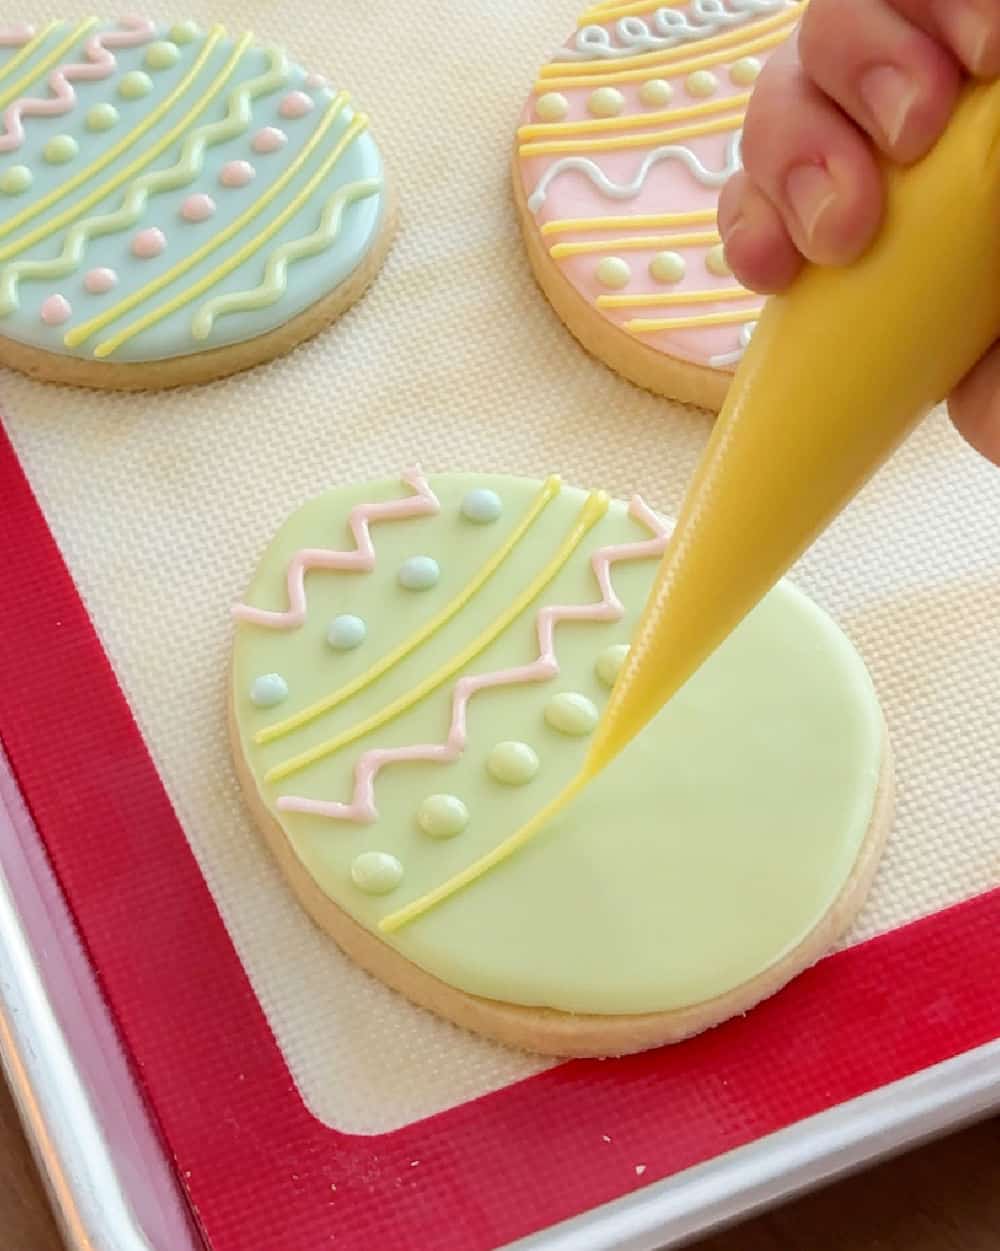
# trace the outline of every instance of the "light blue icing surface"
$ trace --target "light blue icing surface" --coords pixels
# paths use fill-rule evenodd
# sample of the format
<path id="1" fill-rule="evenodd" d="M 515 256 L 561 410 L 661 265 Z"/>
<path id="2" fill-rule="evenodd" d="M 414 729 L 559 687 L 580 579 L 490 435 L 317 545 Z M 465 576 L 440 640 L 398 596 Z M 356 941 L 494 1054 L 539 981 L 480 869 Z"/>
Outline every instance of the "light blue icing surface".
<path id="1" fill-rule="evenodd" d="M 53 352 L 90 358 L 96 345 L 197 282 L 260 233 L 288 207 L 356 116 L 349 102 L 293 179 L 258 216 L 188 271 L 73 349 L 63 343 L 64 334 L 133 294 L 234 222 L 293 162 L 319 124 L 334 89 L 307 85 L 306 71 L 289 61 L 286 79 L 276 90 L 251 100 L 251 122 L 244 132 L 206 149 L 202 171 L 189 184 L 150 197 L 134 225 L 88 242 L 80 264 L 65 277 L 21 279 L 17 307 L 0 317 L 0 335 Z M 286 293 L 267 307 L 217 317 L 207 339 L 192 337 L 192 320 L 210 298 L 255 288 L 263 279 L 268 257 L 279 247 L 315 232 L 330 196 L 355 181 L 382 178 L 382 159 L 371 134 L 366 130 L 351 143 L 314 192 L 273 237 L 213 287 L 119 347 L 107 361 L 146 361 L 180 356 L 254 338 L 283 325 L 342 283 L 366 256 L 378 232 L 385 208 L 382 190 L 346 205 L 335 241 L 319 253 L 288 265 Z M 25 143 L 0 155 L 0 178 L 13 165 L 26 165 L 33 174 L 32 188 L 18 195 L 0 195 L 0 225 L 62 185 L 116 144 L 179 84 L 204 48 L 207 32 L 201 30 L 191 42 L 181 44 L 175 65 L 154 70 L 145 63 L 147 44 L 112 50 L 118 67 L 102 82 L 72 81 L 78 103 L 67 113 L 54 117 L 24 117 Z M 155 159 L 117 189 L 47 237 L 13 256 L 3 256 L 9 245 L 57 217 L 146 152 L 184 118 L 207 92 L 237 42 L 228 35 L 220 40 L 192 84 L 159 121 L 100 172 L 13 231 L 0 236 L 0 280 L 8 264 L 57 258 L 72 226 L 95 215 L 119 211 L 133 180 L 174 165 L 189 132 L 225 118 L 234 91 L 272 68 L 267 49 L 251 44 L 212 103 Z M 28 61 L 3 80 L 3 68 L 19 49 L 0 48 L 0 93 L 46 56 L 73 28 L 66 22 L 51 33 Z M 154 226 L 166 234 L 166 247 L 159 257 L 139 260 L 130 251 L 135 234 Z M 73 159 L 62 164 L 47 163 L 42 153 L 47 142 L 60 133 L 72 136 L 80 147 Z M 153 92 L 138 100 L 124 99 L 117 90 L 123 75 L 141 69 L 153 79 Z M 224 165 L 237 159 L 251 162 L 257 176 L 244 188 L 224 187 L 218 177 Z M 180 213 L 186 197 L 199 192 L 209 194 L 218 207 L 208 220 L 189 223 Z M 44 301 L 57 292 L 69 301 L 73 314 L 61 326 L 46 325 L 39 314 Z M 121 116 L 108 131 L 88 130 L 85 115 L 94 104 L 112 103 Z M 114 270 L 120 281 L 112 291 L 93 295 L 83 285 L 86 272 L 102 266 Z M 316 106 L 303 117 L 285 118 L 278 110 L 285 95 L 297 89 L 312 97 Z M 276 152 L 258 153 L 251 147 L 254 135 L 268 125 L 280 129 L 289 141 Z M 105 23 L 85 33 L 56 65 L 85 61 L 84 44 L 96 31 L 119 29 L 115 23 Z M 46 98 L 51 68 L 36 77 L 23 95 Z M 169 26 L 162 26 L 153 39 L 166 39 Z"/>

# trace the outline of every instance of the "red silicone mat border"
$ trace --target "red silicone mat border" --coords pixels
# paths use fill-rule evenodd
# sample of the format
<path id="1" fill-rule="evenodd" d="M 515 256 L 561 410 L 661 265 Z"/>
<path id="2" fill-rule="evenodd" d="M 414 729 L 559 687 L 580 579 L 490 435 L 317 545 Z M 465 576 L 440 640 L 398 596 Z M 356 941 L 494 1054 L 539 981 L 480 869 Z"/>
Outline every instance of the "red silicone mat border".
<path id="1" fill-rule="evenodd" d="M 505 1244 L 1000 1036 L 1000 890 L 988 894 L 827 959 L 756 1011 L 681 1046 L 615 1062 L 572 1062 L 394 1133 L 371 1137 L 341 1134 L 316 1121 L 302 1101 L 197 865 L 99 639 L 6 435 L 0 430 L 0 547 L 6 566 L 0 605 L 0 735 L 191 1204 L 216 1251 L 476 1251 Z"/>

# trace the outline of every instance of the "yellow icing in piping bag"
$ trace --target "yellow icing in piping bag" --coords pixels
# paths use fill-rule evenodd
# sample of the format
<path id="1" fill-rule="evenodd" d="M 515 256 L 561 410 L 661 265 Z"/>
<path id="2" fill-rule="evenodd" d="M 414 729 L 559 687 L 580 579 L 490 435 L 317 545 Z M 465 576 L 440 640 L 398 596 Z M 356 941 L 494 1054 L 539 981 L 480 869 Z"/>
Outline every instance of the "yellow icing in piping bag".
<path id="1" fill-rule="evenodd" d="M 930 408 L 943 399 L 1000 334 L 1000 83 L 968 86 L 945 134 L 927 157 L 909 168 L 887 171 L 887 214 L 878 240 L 859 262 L 845 269 L 806 268 L 786 294 L 768 301 L 685 499 L 657 579 L 584 767 L 583 778 L 592 777 L 613 759 L 703 663 L 861 488 Z"/>

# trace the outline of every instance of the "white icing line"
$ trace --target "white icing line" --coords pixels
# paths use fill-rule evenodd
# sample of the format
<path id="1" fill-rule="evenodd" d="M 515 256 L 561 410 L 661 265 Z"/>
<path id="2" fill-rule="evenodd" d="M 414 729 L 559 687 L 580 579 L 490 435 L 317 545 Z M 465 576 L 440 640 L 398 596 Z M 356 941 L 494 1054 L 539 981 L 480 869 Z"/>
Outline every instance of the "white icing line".
<path id="1" fill-rule="evenodd" d="M 745 324 L 741 329 L 739 338 L 740 348 L 732 352 L 714 356 L 709 359 L 709 366 L 715 368 L 725 367 L 739 363 L 744 354 L 757 323 L 755 320 Z"/>
<path id="2" fill-rule="evenodd" d="M 626 58 L 641 52 L 667 49 L 713 36 L 724 28 L 739 26 L 757 14 L 778 12 L 786 7 L 786 0 L 730 0 L 732 11 L 727 10 L 722 0 L 693 0 L 691 14 L 702 21 L 703 25 L 693 25 L 684 11 L 668 8 L 658 8 L 648 23 L 638 16 L 624 16 L 615 23 L 614 31 L 623 46 L 615 46 L 611 40 L 611 32 L 603 26 L 595 24 L 586 26 L 577 33 L 573 46 L 560 49 L 553 57 L 553 62 L 588 62 Z"/>

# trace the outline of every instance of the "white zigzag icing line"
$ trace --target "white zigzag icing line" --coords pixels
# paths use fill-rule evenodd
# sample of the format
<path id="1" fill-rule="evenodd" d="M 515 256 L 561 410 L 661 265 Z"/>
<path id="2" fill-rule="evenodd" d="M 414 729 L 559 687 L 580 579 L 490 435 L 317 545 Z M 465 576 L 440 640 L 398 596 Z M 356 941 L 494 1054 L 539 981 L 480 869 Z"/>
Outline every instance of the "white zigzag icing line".
<path id="1" fill-rule="evenodd" d="M 356 505 L 349 515 L 348 524 L 356 545 L 355 551 L 336 551 L 328 549 L 302 549 L 295 554 L 289 564 L 286 579 L 290 607 L 285 611 L 271 611 L 240 604 L 233 608 L 233 616 L 242 621 L 271 628 L 286 629 L 301 626 L 306 619 L 307 607 L 305 588 L 305 573 L 313 568 L 350 572 L 370 572 L 375 566 L 376 554 L 369 527 L 376 521 L 408 518 L 424 515 L 436 515 L 440 510 L 440 504 L 418 466 L 401 475 L 401 481 L 413 490 L 413 495 L 381 503 Z"/>
<path id="2" fill-rule="evenodd" d="M 612 42 L 611 33 L 602 24 L 587 25 L 576 34 L 573 47 L 561 48 L 553 57 L 553 62 L 587 62 L 625 58 L 641 52 L 669 49 L 684 44 L 699 41 L 715 34 L 724 28 L 746 22 L 761 13 L 773 13 L 785 7 L 785 0 L 730 0 L 733 13 L 727 10 L 722 0 L 692 0 L 691 14 L 704 24 L 695 26 L 683 10 L 665 7 L 656 10 L 648 22 L 637 16 L 627 16 L 615 21 L 614 30 L 624 46 L 617 46 Z M 613 14 L 602 20 L 613 21 Z"/>
<path id="3" fill-rule="evenodd" d="M 595 552 L 590 563 L 601 591 L 601 601 L 583 605 L 559 605 L 543 607 L 537 614 L 538 658 L 529 665 L 460 678 L 453 693 L 451 725 L 446 742 L 393 749 L 375 749 L 362 754 L 355 769 L 354 795 L 350 804 L 321 801 L 286 795 L 277 800 L 278 809 L 361 823 L 374 823 L 378 815 L 374 800 L 374 782 L 381 769 L 393 763 L 423 761 L 448 764 L 461 756 L 467 741 L 467 709 L 470 700 L 480 689 L 548 680 L 561 672 L 554 646 L 554 628 L 562 621 L 618 622 L 626 611 L 611 582 L 611 566 L 618 562 L 661 556 L 668 540 L 667 524 L 636 495 L 630 504 L 629 513 L 653 532 L 653 538 L 623 545 L 609 545 Z"/>
<path id="4" fill-rule="evenodd" d="M 117 67 L 116 57 L 107 49 L 130 47 L 145 43 L 156 35 L 155 23 L 146 19 L 126 16 L 120 23 L 126 30 L 97 33 L 89 38 L 84 46 L 87 62 L 64 65 L 53 70 L 48 79 L 49 88 L 55 94 L 47 99 L 24 97 L 12 103 L 4 114 L 4 133 L 0 137 L 0 153 L 18 149 L 24 141 L 23 116 L 58 116 L 70 111 L 76 104 L 76 96 L 70 80 L 96 81 L 107 78 Z"/>
<path id="5" fill-rule="evenodd" d="M 736 133 L 727 143 L 725 167 L 717 171 L 708 169 L 690 149 L 680 145 L 669 145 L 657 148 L 647 154 L 632 182 L 621 184 L 611 181 L 593 159 L 577 156 L 564 157 L 549 167 L 539 181 L 528 200 L 528 207 L 534 214 L 544 204 L 550 184 L 565 171 L 576 170 L 584 174 L 591 182 L 608 196 L 615 199 L 630 199 L 639 194 L 651 169 L 662 160 L 674 159 L 683 164 L 702 185 L 713 188 L 720 187 L 741 168 L 740 149 L 741 133 Z"/>

